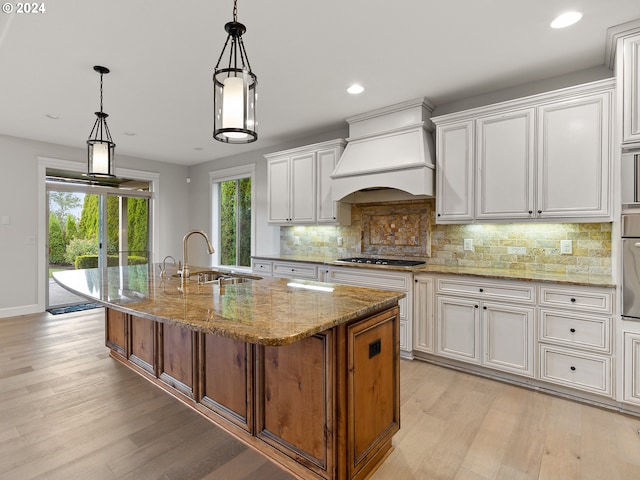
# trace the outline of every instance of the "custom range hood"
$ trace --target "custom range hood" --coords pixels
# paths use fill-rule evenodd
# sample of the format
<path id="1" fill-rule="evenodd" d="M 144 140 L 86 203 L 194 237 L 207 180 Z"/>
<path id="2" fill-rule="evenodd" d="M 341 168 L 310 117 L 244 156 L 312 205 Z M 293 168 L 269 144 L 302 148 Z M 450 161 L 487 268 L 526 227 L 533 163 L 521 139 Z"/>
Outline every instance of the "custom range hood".
<path id="1" fill-rule="evenodd" d="M 349 136 L 345 150 L 332 174 L 332 200 L 350 203 L 357 203 L 385 199 L 390 200 L 433 196 L 435 172 L 434 157 L 433 126 L 430 120 L 433 105 L 425 98 L 416 99 L 348 118 L 349 128 Z"/>

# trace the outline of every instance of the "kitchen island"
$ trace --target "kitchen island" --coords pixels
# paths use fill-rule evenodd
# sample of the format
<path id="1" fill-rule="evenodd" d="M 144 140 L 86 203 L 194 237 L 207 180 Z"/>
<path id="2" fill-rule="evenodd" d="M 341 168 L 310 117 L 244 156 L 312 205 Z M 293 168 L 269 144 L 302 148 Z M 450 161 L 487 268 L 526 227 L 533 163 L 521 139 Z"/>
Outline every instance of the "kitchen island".
<path id="1" fill-rule="evenodd" d="M 216 282 L 198 284 L 197 275 L 184 284 L 170 270 L 162 278 L 150 265 L 55 272 L 54 279 L 68 290 L 105 305 L 105 339 L 113 357 L 302 478 L 365 479 L 386 457 L 392 447 L 392 438 L 400 426 L 399 389 L 399 341 L 398 302 L 403 293 L 290 279 L 272 278 L 253 279 L 240 276 L 236 283 Z"/>

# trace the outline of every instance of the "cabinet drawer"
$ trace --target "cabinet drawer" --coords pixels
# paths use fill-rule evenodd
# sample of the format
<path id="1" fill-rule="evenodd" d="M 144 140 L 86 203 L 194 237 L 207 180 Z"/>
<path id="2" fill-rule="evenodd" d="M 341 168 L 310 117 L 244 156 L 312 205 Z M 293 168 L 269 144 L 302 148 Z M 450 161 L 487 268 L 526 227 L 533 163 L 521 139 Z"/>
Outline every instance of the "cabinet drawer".
<path id="1" fill-rule="evenodd" d="M 540 306 L 548 306 L 568 308 L 578 310 L 608 314 L 612 314 L 612 292 L 606 289 L 586 288 L 565 288 L 540 286 Z"/>
<path id="2" fill-rule="evenodd" d="M 610 357 L 592 355 L 544 346 L 540 346 L 540 379 L 546 381 L 602 395 L 611 396 L 611 361 Z"/>
<path id="3" fill-rule="evenodd" d="M 463 295 L 467 297 L 472 294 L 475 298 L 511 301 L 516 301 L 519 303 L 527 303 L 531 304 L 535 303 L 535 287 L 531 285 L 516 283 L 508 283 L 472 281 L 453 278 L 438 278 L 436 285 L 436 292 L 452 295 Z"/>
<path id="4" fill-rule="evenodd" d="M 611 349 L 610 333 L 611 329 L 611 317 L 579 315 L 564 311 L 540 309 L 539 338 L 540 342 L 547 342 L 577 348 L 587 349 L 599 353 L 610 353 Z"/>
<path id="5" fill-rule="evenodd" d="M 267 274 L 271 274 L 272 270 L 272 262 L 266 261 L 252 261 L 252 272 L 255 273 Z"/>
<path id="6" fill-rule="evenodd" d="M 288 278 L 293 277 L 298 278 L 317 279 L 317 266 L 313 265 L 290 263 L 282 263 L 274 262 L 272 269 L 273 276 L 278 277 L 283 277 Z"/>
<path id="7" fill-rule="evenodd" d="M 395 290 L 406 291 L 410 288 L 412 273 L 404 274 L 385 272 L 378 272 L 372 269 L 367 269 L 356 267 L 353 268 L 338 269 L 331 269 L 328 273 L 327 282 L 344 284 L 389 290 Z"/>

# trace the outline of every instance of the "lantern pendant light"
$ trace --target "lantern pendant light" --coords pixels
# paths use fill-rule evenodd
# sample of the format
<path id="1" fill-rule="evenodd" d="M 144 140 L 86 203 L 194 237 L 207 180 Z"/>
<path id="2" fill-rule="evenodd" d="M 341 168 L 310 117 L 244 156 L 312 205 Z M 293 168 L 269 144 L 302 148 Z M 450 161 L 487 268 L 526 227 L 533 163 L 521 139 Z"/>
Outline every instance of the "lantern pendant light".
<path id="1" fill-rule="evenodd" d="M 226 23 L 225 30 L 228 34 L 227 38 L 215 68 L 213 76 L 214 90 L 214 128 L 213 137 L 220 142 L 237 144 L 253 142 L 257 140 L 256 102 L 257 98 L 257 77 L 252 71 L 242 39 L 242 35 L 246 32 L 246 27 L 237 21 L 237 0 L 234 0 L 233 21 Z M 222 60 L 229 45 L 228 61 Z"/>
<path id="2" fill-rule="evenodd" d="M 100 111 L 94 113 L 97 117 L 87 142 L 88 148 L 88 168 L 87 175 L 91 177 L 115 177 L 115 167 L 114 156 L 115 144 L 112 140 L 106 120 L 108 116 L 103 110 L 103 75 L 111 72 L 108 68 L 101 66 L 94 66 L 93 69 L 100 74 Z"/>

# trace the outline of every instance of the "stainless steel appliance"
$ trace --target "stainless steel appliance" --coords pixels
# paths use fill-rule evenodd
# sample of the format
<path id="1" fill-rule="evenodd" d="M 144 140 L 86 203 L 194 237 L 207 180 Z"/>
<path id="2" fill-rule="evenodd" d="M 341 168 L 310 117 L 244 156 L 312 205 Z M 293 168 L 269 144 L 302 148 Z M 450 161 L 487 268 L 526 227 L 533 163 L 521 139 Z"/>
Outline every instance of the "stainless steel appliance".
<path id="1" fill-rule="evenodd" d="M 640 214 L 622 215 L 622 307 L 622 317 L 627 320 L 631 320 L 640 321 Z"/>
<path id="2" fill-rule="evenodd" d="M 416 266 L 421 265 L 426 263 L 423 261 L 406 260 L 398 259 L 394 259 L 359 257 L 351 257 L 347 258 L 339 259 L 340 262 L 357 263 L 376 265 L 395 266 Z"/>
<path id="3" fill-rule="evenodd" d="M 621 193 L 623 208 L 627 209 L 634 208 L 640 208 L 640 154 L 623 154 L 621 161 L 621 176 L 622 180 L 621 185 Z"/>

